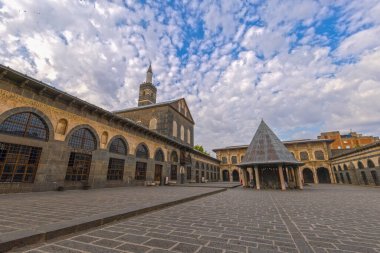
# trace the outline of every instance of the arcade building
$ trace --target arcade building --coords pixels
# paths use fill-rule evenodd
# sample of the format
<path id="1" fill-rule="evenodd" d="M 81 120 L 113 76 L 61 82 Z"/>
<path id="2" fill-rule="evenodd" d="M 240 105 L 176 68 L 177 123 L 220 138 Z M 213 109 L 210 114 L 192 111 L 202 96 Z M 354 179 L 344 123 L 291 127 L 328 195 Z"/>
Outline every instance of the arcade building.
<path id="1" fill-rule="evenodd" d="M 157 89 L 153 84 L 153 74 L 151 66 L 147 71 L 146 80 L 140 86 L 138 107 L 112 112 L 103 109 L 0 64 L 0 193 L 65 189 L 110 187 L 134 185 L 156 185 L 164 183 L 179 184 L 190 182 L 199 182 L 203 179 L 209 181 L 217 181 L 220 177 L 219 167 L 220 161 L 193 149 L 194 131 L 194 121 L 184 98 L 156 104 Z"/>

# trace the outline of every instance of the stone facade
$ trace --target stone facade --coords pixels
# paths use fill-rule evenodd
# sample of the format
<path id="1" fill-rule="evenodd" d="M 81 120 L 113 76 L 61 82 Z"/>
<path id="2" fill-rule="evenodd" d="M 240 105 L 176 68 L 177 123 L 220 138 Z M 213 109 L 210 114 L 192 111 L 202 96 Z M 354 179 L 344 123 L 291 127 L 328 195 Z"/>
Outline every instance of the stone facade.
<path id="1" fill-rule="evenodd" d="M 196 180 L 196 162 L 203 164 L 205 173 L 209 172 L 209 180 L 218 180 L 220 174 L 218 160 L 192 149 L 193 141 L 188 145 L 149 129 L 128 119 L 122 117 L 67 94 L 9 68 L 0 66 L 0 125 L 13 115 L 26 112 L 35 115 L 45 124 L 48 135 L 46 140 L 41 140 L 4 133 L 0 133 L 0 147 L 11 144 L 43 148 L 32 183 L 18 182 L 10 180 L 3 180 L 0 184 L 0 192 L 40 191 L 56 189 L 61 186 L 67 188 L 79 188 L 84 184 L 89 187 L 108 187 L 141 184 L 154 181 L 156 165 L 162 165 L 161 182 L 170 174 L 174 164 L 177 171 L 176 183 L 182 183 Z M 69 181 L 65 178 L 70 157 L 72 157 L 72 153 L 84 153 L 90 157 L 90 167 L 88 176 L 85 181 Z M 73 149 L 69 144 L 71 137 L 81 129 L 87 129 L 95 139 L 95 149 L 90 151 Z M 121 180 L 107 180 L 110 158 L 122 160 L 123 164 Z M 110 152 L 110 145 L 117 138 L 126 144 L 127 154 L 118 154 Z M 138 161 L 146 164 L 146 173 L 145 180 L 136 180 L 136 165 Z M 147 158 L 137 158 L 136 153 L 139 146 L 145 146 L 149 154 Z M 164 155 L 163 161 L 155 161 L 155 155 L 160 149 Z M 5 161 L 3 156 L 0 160 L 0 173 L 5 173 L 5 167 L 1 165 Z M 3 147 L 0 151 L 2 155 L 6 157 L 8 150 Z M 171 160 L 173 152 L 178 156 L 177 160 Z"/>
<path id="2" fill-rule="evenodd" d="M 336 156 L 331 159 L 331 166 L 333 170 L 336 183 L 347 184 L 375 185 L 380 186 L 380 142 L 376 142 L 345 153 Z"/>
<path id="3" fill-rule="evenodd" d="M 332 142 L 329 140 L 301 140 L 297 141 L 289 141 L 283 142 L 284 144 L 297 160 L 304 163 L 304 165 L 300 166 L 303 181 L 306 183 L 319 183 L 320 181 L 324 183 L 335 183 L 335 179 L 333 176 L 329 160 L 331 156 L 331 153 L 329 145 Z M 242 145 L 240 146 L 233 146 L 215 149 L 213 151 L 217 153 L 216 157 L 221 161 L 221 179 L 224 181 L 240 181 L 243 177 L 243 171 L 236 165 L 241 162 L 249 145 Z"/>
<path id="4" fill-rule="evenodd" d="M 373 143 L 377 141 L 379 141 L 379 137 L 369 136 L 365 136 L 352 131 L 347 134 L 342 134 L 338 131 L 331 131 L 329 132 L 323 132 L 319 137 L 318 135 L 318 139 L 328 139 L 333 140 L 333 141 L 330 146 L 332 150 L 337 149 L 352 149 L 367 145 Z"/>

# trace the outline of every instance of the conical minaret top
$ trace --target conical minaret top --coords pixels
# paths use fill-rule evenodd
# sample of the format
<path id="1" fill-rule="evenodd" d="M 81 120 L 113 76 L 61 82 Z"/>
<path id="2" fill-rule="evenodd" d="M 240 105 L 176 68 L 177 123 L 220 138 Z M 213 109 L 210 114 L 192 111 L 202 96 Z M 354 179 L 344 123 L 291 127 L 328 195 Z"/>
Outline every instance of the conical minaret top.
<path id="1" fill-rule="evenodd" d="M 152 83 L 152 78 L 153 74 L 151 64 L 150 64 L 146 74 L 146 83 Z"/>

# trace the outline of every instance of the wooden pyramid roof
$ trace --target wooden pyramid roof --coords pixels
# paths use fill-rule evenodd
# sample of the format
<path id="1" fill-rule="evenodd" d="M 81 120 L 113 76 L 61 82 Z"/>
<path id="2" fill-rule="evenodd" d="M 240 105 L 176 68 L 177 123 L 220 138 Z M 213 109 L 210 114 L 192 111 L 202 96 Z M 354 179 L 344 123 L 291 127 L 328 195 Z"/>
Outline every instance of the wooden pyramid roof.
<path id="1" fill-rule="evenodd" d="M 242 161 L 239 165 L 241 167 L 246 167 L 252 165 L 262 165 L 266 164 L 271 165 L 279 164 L 290 165 L 299 165 L 303 164 L 295 159 L 293 155 L 292 155 L 281 141 L 263 120 L 262 120 L 250 144 Z"/>

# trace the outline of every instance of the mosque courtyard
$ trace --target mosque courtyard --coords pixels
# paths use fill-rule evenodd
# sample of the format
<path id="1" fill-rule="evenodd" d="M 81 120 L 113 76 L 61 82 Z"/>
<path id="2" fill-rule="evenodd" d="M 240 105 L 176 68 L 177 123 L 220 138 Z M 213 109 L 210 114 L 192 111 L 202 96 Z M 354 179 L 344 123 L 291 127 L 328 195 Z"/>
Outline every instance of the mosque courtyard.
<path id="1" fill-rule="evenodd" d="M 71 234 L 13 250 L 12 252 L 144 252 L 154 253 L 175 252 L 294 252 L 380 252 L 380 188 L 330 184 L 307 185 L 303 190 L 292 190 L 286 191 L 264 190 L 259 191 L 240 187 L 232 188 L 193 200 L 110 223 L 77 233 Z M 167 199 L 178 199 L 188 197 L 187 194 L 194 195 L 208 193 L 219 189 L 191 187 L 159 187 L 162 194 L 168 194 Z M 105 198 L 113 190 L 99 189 L 97 201 L 92 206 L 106 206 Z M 136 192 L 136 188 L 124 188 L 125 193 L 119 192 L 111 200 L 125 204 L 122 200 L 129 190 Z M 52 211 L 51 217 L 59 219 L 57 210 L 51 210 L 45 205 L 44 210 L 46 216 Z M 92 191 L 76 191 L 75 199 L 79 199 Z M 153 197 L 158 204 L 166 198 Z M 19 214 L 19 218 L 28 216 L 27 211 Z M 39 195 L 34 193 L 30 195 L 31 201 Z M 80 205 L 74 202 L 77 206 L 78 213 L 82 212 Z M 60 193 L 49 191 L 46 196 Z M 70 208 L 70 202 L 66 202 L 66 210 Z M 145 200 L 142 192 L 138 199 Z M 71 213 L 77 209 L 72 207 Z M 11 195 L 4 195 L 0 197 L 8 197 Z"/>

